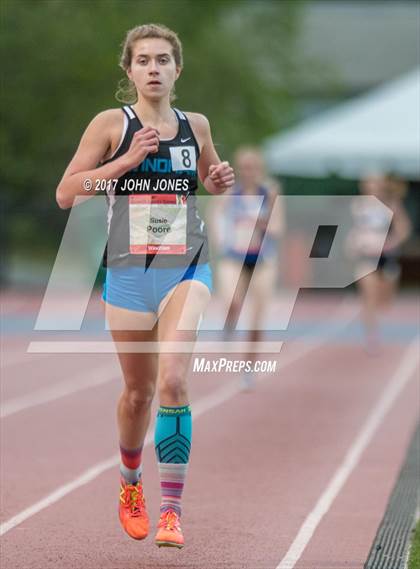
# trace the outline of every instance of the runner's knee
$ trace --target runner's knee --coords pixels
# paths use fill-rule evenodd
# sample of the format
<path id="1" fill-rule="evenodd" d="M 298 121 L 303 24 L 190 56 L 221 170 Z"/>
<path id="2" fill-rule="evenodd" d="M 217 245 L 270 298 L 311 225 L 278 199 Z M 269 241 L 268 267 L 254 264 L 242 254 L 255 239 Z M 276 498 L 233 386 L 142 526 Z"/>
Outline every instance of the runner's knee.
<path id="1" fill-rule="evenodd" d="M 187 387 L 185 377 L 175 369 L 168 369 L 161 374 L 159 382 L 159 390 L 161 399 L 163 395 L 166 399 L 170 399 L 176 401 L 180 400 L 186 397 L 187 393 Z"/>
<path id="2" fill-rule="evenodd" d="M 154 385 L 150 384 L 147 386 L 142 386 L 141 388 L 129 389 L 131 388 L 126 388 L 123 394 L 124 401 L 127 407 L 129 412 L 133 415 L 137 415 L 143 413 L 150 408 L 154 395 L 155 390 Z"/>

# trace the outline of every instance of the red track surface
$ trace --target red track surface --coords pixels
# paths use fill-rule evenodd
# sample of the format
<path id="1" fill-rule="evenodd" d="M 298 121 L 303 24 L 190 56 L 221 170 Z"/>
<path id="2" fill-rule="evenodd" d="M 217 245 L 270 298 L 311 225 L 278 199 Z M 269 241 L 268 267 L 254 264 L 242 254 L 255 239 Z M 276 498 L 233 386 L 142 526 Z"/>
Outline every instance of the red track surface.
<path id="1" fill-rule="evenodd" d="M 192 568 L 197 569 L 275 569 L 290 547 L 307 515 L 311 512 L 392 379 L 408 348 L 403 343 L 386 346 L 378 358 L 367 357 L 359 345 L 325 342 L 309 352 L 303 341 L 287 342 L 276 358 L 281 367 L 276 374 L 261 376 L 255 392 L 237 394 L 198 416 L 194 423 L 191 463 L 184 498 L 182 523 L 187 546 L 181 551 L 156 548 L 152 534 L 144 543 L 131 540 L 120 529 L 117 514 L 118 470 L 115 466 L 14 527 L 2 537 L 2 569 L 89 569 L 93 568 L 124 569 Z M 23 353 L 29 338 L 4 338 L 2 404 L 83 375 L 94 377 L 107 361 L 115 371 L 115 380 L 17 412 L 2 419 L 2 523 L 116 453 L 115 406 L 120 387 L 119 370 L 113 355 L 43 355 Z M 295 567 L 299 569 L 362 569 L 405 456 L 405 452 L 418 418 L 419 387 L 415 371 L 384 417 L 354 469 L 316 529 Z M 192 413 L 204 397 L 239 380 L 236 374 L 190 374 Z M 153 446 L 147 446 L 144 456 L 144 476 L 146 497 L 153 524 L 158 521 L 159 487 Z M 316 318 L 324 301 L 296 308 Z M 410 320 L 410 312 L 404 304 L 397 313 Z M 282 366 L 293 355 L 294 362 Z"/>

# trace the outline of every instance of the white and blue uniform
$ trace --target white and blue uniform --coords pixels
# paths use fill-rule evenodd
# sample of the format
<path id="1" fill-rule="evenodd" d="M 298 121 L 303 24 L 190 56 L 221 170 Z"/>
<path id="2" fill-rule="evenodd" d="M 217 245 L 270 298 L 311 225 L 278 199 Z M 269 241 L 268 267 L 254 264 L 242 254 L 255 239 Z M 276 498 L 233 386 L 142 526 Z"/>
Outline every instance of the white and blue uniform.
<path id="1" fill-rule="evenodd" d="M 276 253 L 276 244 L 274 239 L 267 234 L 265 230 L 256 225 L 257 219 L 268 220 L 271 212 L 269 192 L 264 186 L 259 186 L 255 194 L 245 194 L 240 186 L 235 186 L 225 209 L 223 222 L 225 234 L 224 256 L 243 262 L 246 268 L 253 269 L 258 261 L 263 261 L 274 257 Z"/>
<path id="2" fill-rule="evenodd" d="M 357 234 L 361 235 L 362 239 L 367 237 L 371 240 L 376 241 L 382 241 L 384 236 L 388 235 L 392 228 L 392 220 L 390 225 L 388 216 L 382 207 L 378 207 L 374 204 L 352 209 L 355 221 L 355 227 Z M 377 270 L 383 271 L 385 274 L 396 275 L 400 273 L 400 267 L 397 259 L 398 255 L 398 249 L 393 249 L 392 251 L 382 252 L 378 261 Z M 369 254 L 369 252 L 366 248 L 359 251 L 360 260 L 371 260 L 376 261 L 376 257 Z"/>

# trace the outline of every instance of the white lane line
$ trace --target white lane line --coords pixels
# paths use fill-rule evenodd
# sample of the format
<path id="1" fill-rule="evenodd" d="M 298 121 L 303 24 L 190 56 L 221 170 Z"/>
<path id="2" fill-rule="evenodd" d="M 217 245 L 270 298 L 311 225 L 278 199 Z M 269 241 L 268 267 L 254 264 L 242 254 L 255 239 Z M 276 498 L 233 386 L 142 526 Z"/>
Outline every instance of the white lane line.
<path id="1" fill-rule="evenodd" d="M 0 418 L 5 418 L 21 411 L 57 400 L 68 395 L 107 383 L 116 377 L 120 376 L 120 370 L 117 365 L 114 372 L 108 364 L 102 368 L 89 371 L 82 377 L 77 379 L 55 385 L 25 396 L 7 401 L 0 406 Z M 351 322 L 358 313 L 358 310 L 349 312 L 349 302 L 347 298 L 338 309 L 333 314 L 334 321 L 331 322 L 331 326 L 327 335 L 323 335 L 314 340 L 311 333 L 309 342 L 298 348 L 296 352 L 287 353 L 278 363 L 282 367 L 292 363 L 301 357 L 327 342 L 328 339 Z M 283 342 L 275 342 L 276 349 L 269 353 L 278 352 Z M 226 341 L 222 346 L 226 353 Z M 102 377 L 91 378 L 100 374 L 103 374 Z M 305 335 L 302 335 L 301 339 L 305 340 Z"/>
<path id="2" fill-rule="evenodd" d="M 116 466 L 119 462 L 119 455 L 115 455 L 110 458 L 97 464 L 90 468 L 77 478 L 70 482 L 60 487 L 39 501 L 19 513 L 0 525 L 0 536 L 5 534 L 20 524 L 53 504 L 79 488 L 87 484 L 96 478 L 104 472 Z M 200 399 L 196 402 L 192 402 L 193 408 L 193 421 L 206 412 L 229 400 L 240 391 L 242 391 L 242 387 L 239 382 L 233 381 L 214 393 Z M 324 339 L 310 344 L 304 348 L 298 348 L 297 352 L 293 354 L 288 358 L 280 361 L 277 370 L 283 369 L 323 345 L 328 341 L 328 337 L 324 337 Z M 153 431 L 149 429 L 144 442 L 144 446 L 151 444 L 154 439 Z M 345 326 L 355 317 L 355 313 L 346 318 L 341 327 Z M 347 306 L 346 301 L 341 308 L 336 312 L 340 313 Z"/>
<path id="3" fill-rule="evenodd" d="M 58 501 L 70 493 L 87 484 L 92 481 L 104 472 L 114 467 L 119 464 L 119 455 L 117 454 L 88 469 L 82 475 L 70 482 L 60 487 L 39 501 L 14 516 L 4 523 L 0 525 L 0 536 L 4 535 L 15 527 Z M 193 404 L 194 411 L 193 416 L 193 420 L 195 420 L 204 413 L 222 404 L 227 401 L 240 391 L 240 387 L 236 382 L 232 382 L 218 390 L 213 394 L 202 398 Z M 154 440 L 154 434 L 152 430 L 149 430 L 145 439 L 144 446 L 150 445 Z"/>
<path id="4" fill-rule="evenodd" d="M 76 378 L 68 381 L 58 383 L 33 393 L 6 401 L 0 405 L 0 418 L 5 418 L 24 410 L 51 402 L 66 396 L 107 383 L 119 377 L 121 373 L 117 365 L 108 365 L 99 366 L 87 371 L 81 376 L 75 371 Z"/>
<path id="5" fill-rule="evenodd" d="M 96 478 L 103 472 L 113 467 L 118 463 L 119 457 L 116 455 L 111 458 L 97 464 L 83 473 L 83 474 L 69 483 L 61 486 L 43 499 L 32 505 L 11 518 L 6 522 L 0 525 L 0 537 L 29 518 L 58 501 L 71 492 L 88 483 Z"/>
<path id="6" fill-rule="evenodd" d="M 293 569 L 307 546 L 323 517 L 327 512 L 361 458 L 362 454 L 371 441 L 387 413 L 408 382 L 413 377 L 419 361 L 419 338 L 417 337 L 411 343 L 406 350 L 398 367 L 388 384 L 380 399 L 371 412 L 353 444 L 348 451 L 343 461 L 337 470 L 311 512 L 309 513 L 286 554 L 275 569 Z"/>

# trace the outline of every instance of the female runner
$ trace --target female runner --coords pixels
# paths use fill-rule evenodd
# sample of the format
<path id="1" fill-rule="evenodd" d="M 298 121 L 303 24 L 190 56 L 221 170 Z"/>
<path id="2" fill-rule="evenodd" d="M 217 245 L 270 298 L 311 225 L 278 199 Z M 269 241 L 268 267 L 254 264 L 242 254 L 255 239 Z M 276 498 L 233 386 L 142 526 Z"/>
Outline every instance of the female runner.
<path id="1" fill-rule="evenodd" d="M 349 237 L 349 252 L 358 257 L 358 266 L 362 272 L 365 267 L 370 267 L 374 256 L 369 253 L 377 250 L 377 244 L 383 240 L 386 233 L 386 239 L 377 266 L 377 270 L 368 274 L 356 282 L 360 292 L 362 304 L 362 318 L 364 326 L 366 342 L 366 351 L 373 356 L 378 352 L 379 346 L 378 330 L 379 310 L 388 304 L 395 292 L 400 274 L 400 268 L 398 260 L 399 248 L 409 236 L 411 231 L 411 224 L 404 207 L 403 198 L 405 191 L 405 183 L 392 176 L 373 174 L 361 180 L 360 185 L 360 192 L 364 195 L 371 195 L 382 201 L 393 213 L 391 224 L 388 232 L 389 221 L 383 209 L 374 203 L 357 205 L 360 202 L 355 202 L 353 208 L 354 226 Z"/>
<path id="2" fill-rule="evenodd" d="M 191 353 L 144 353 L 134 350 L 127 354 L 117 346 L 127 343 L 194 341 L 199 320 L 209 300 L 211 283 L 206 230 L 196 208 L 197 176 L 210 194 L 220 194 L 234 184 L 234 173 L 227 161 L 221 163 L 213 144 L 208 121 L 203 115 L 183 112 L 171 107 L 174 86 L 183 66 L 181 44 L 176 34 L 162 25 L 149 24 L 136 27 L 127 33 L 120 62 L 129 80 L 128 87 L 118 99 L 135 104 L 100 112 L 88 126 L 77 150 L 57 188 L 57 202 L 62 209 L 71 207 L 76 195 L 91 196 L 83 187 L 88 179 L 94 188 L 98 180 L 107 180 L 108 218 L 108 243 L 104 258 L 107 270 L 103 296 L 109 325 L 116 346 L 125 384 L 117 409 L 121 458 L 120 468 L 121 476 L 119 516 L 123 528 L 134 539 L 144 539 L 149 531 L 149 520 L 143 495 L 141 458 L 143 445 L 151 414 L 151 403 L 157 386 L 160 405 L 155 425 L 155 447 L 159 470 L 162 496 L 158 529 L 155 539 L 157 545 L 183 547 L 184 541 L 180 525 L 182 493 L 190 454 L 192 425 L 186 379 Z"/>
<path id="3" fill-rule="evenodd" d="M 230 305 L 225 326 L 225 338 L 229 338 L 236 325 L 247 294 L 250 301 L 250 310 L 248 328 L 249 332 L 248 339 L 251 343 L 261 341 L 261 324 L 264 318 L 265 311 L 272 297 L 278 272 L 279 242 L 284 226 L 280 187 L 277 182 L 267 177 L 263 156 L 258 148 L 245 146 L 237 149 L 233 160 L 238 181 L 223 200 L 223 207 L 214 213 L 213 220 L 219 225 L 218 236 L 224 236 L 216 242 L 222 255 L 218 270 L 220 292 L 226 305 Z M 254 375 L 252 371 L 255 353 L 248 353 L 247 358 L 247 367 L 241 379 L 243 388 L 247 390 L 254 388 Z M 236 287 L 232 297 L 232 286 Z"/>

